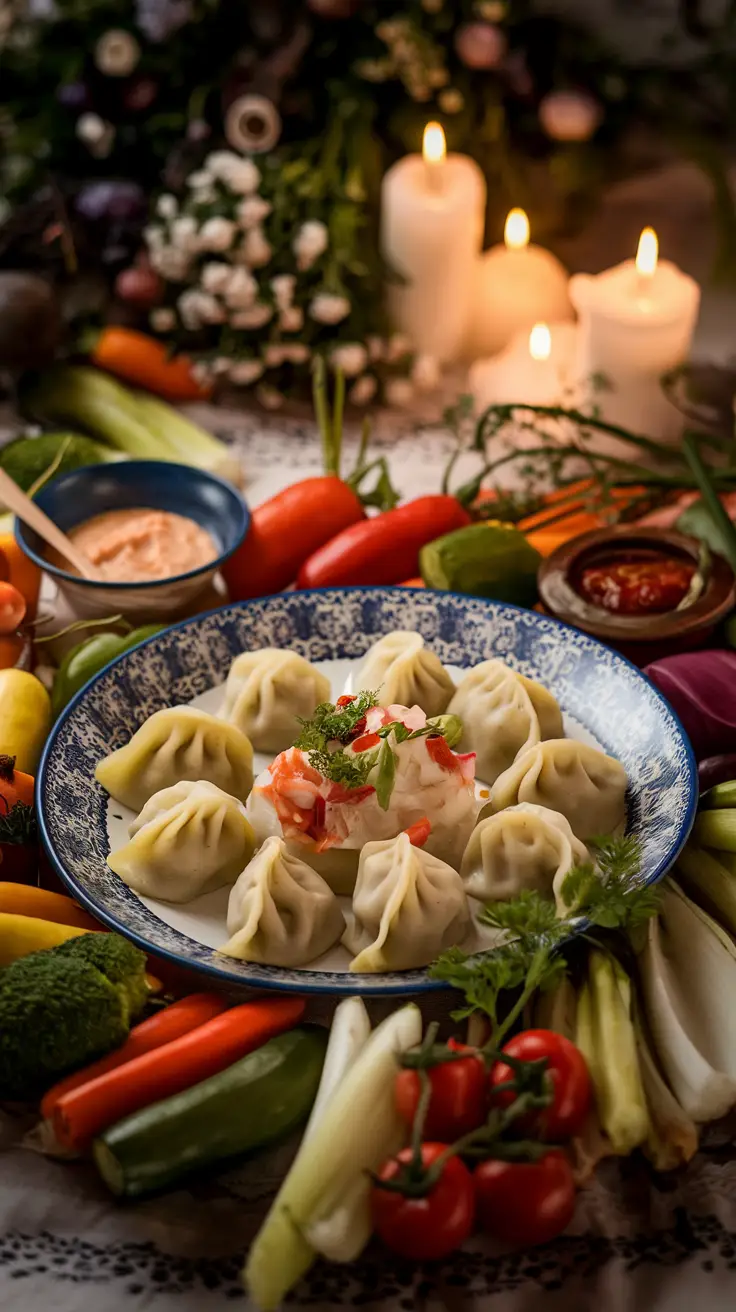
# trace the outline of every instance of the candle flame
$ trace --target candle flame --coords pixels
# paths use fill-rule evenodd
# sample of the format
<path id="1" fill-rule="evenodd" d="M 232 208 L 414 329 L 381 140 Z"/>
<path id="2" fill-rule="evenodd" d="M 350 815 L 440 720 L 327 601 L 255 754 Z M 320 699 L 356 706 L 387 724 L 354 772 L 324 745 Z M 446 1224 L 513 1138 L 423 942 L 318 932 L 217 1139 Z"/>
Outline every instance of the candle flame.
<path id="1" fill-rule="evenodd" d="M 546 323 L 538 323 L 531 329 L 529 340 L 529 350 L 531 358 L 536 361 L 543 361 L 548 360 L 551 354 L 551 331 Z"/>
<path id="2" fill-rule="evenodd" d="M 442 126 L 436 122 L 428 122 L 424 130 L 423 141 L 423 157 L 426 163 L 433 164 L 440 164 L 446 158 L 446 140 Z"/>
<path id="3" fill-rule="evenodd" d="M 525 211 L 519 208 L 514 208 L 509 213 L 506 220 L 504 232 L 504 243 L 509 250 L 519 250 L 524 248 L 529 244 L 530 236 L 530 230 L 528 218 Z"/>
<path id="4" fill-rule="evenodd" d="M 639 240 L 636 258 L 636 271 L 640 278 L 651 278 L 656 271 L 658 260 L 658 241 L 656 233 L 651 227 L 647 227 L 641 233 Z"/>

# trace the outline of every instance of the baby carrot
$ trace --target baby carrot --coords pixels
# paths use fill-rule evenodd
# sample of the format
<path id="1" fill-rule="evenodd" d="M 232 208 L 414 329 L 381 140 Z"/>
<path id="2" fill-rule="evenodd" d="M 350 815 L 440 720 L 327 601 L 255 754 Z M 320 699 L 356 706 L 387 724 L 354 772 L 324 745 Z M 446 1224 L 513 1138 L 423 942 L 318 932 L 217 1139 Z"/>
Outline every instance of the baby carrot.
<path id="1" fill-rule="evenodd" d="M 46 1092 L 41 1103 L 41 1115 L 46 1120 L 50 1119 L 59 1100 L 68 1093 L 147 1053 L 158 1049 L 192 1031 L 228 1009 L 227 1000 L 215 994 L 202 993 L 190 995 L 156 1013 L 132 1029 L 127 1039 L 121 1046 L 87 1067 L 64 1078 Z"/>
<path id="2" fill-rule="evenodd" d="M 100 930 L 104 927 L 67 896 L 33 886 L 5 881 L 0 883 L 0 912 L 31 917 L 81 929 Z"/>
<path id="3" fill-rule="evenodd" d="M 305 1000 L 289 996 L 255 1001 L 236 1006 L 183 1036 L 98 1077 L 59 1098 L 51 1118 L 56 1137 L 63 1146 L 79 1152 L 87 1148 L 95 1137 L 119 1120 L 149 1105 L 178 1093 L 220 1072 L 270 1039 L 297 1024 L 304 1012 Z"/>

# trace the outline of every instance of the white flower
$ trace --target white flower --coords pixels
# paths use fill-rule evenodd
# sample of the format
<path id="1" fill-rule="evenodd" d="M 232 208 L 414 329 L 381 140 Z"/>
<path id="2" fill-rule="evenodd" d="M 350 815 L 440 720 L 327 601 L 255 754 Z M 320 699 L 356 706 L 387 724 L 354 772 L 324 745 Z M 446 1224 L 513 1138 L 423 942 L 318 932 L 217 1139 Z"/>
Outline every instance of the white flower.
<path id="1" fill-rule="evenodd" d="M 189 252 L 169 246 L 157 248 L 150 251 L 150 262 L 154 270 L 167 280 L 176 281 L 182 281 L 189 275 L 190 261 Z"/>
<path id="2" fill-rule="evenodd" d="M 396 362 L 406 355 L 411 351 L 411 344 L 409 339 L 404 334 L 396 333 L 391 336 L 386 345 L 385 359 L 390 363 Z"/>
<path id="3" fill-rule="evenodd" d="M 196 382 L 202 385 L 207 385 L 212 382 L 213 374 L 210 364 L 204 361 L 198 361 L 192 365 L 191 373 Z"/>
<path id="4" fill-rule="evenodd" d="M 346 377 L 356 377 L 364 370 L 368 362 L 368 353 L 363 345 L 359 343 L 348 343 L 337 347 L 330 353 L 330 361 L 334 368 L 340 368 Z"/>
<path id="5" fill-rule="evenodd" d="M 217 295 L 226 291 L 234 273 L 230 265 L 222 261 L 209 261 L 203 265 L 200 274 L 200 282 L 202 287 L 206 292 Z"/>
<path id="6" fill-rule="evenodd" d="M 279 327 L 284 332 L 300 332 L 304 325 L 304 313 L 300 306 L 291 306 L 280 310 L 279 321 Z"/>
<path id="7" fill-rule="evenodd" d="M 258 289 L 258 284 L 246 268 L 239 267 L 229 271 L 228 281 L 224 294 L 227 305 L 235 310 L 247 309 L 253 305 Z"/>
<path id="8" fill-rule="evenodd" d="M 350 301 L 346 297 L 332 293 L 319 293 L 312 299 L 309 309 L 310 317 L 317 322 L 324 324 L 335 325 L 345 318 L 350 313 L 351 307 Z"/>
<path id="9" fill-rule="evenodd" d="M 246 232 L 245 238 L 241 246 L 242 255 L 246 264 L 255 268 L 260 268 L 269 262 L 273 253 L 272 247 L 266 239 L 262 227 L 255 227 Z"/>
<path id="10" fill-rule="evenodd" d="M 237 229 L 233 222 L 222 217 L 212 217 L 203 223 L 199 236 L 199 244 L 201 249 L 222 252 L 230 249 Z"/>
<path id="11" fill-rule="evenodd" d="M 281 274 L 271 279 L 270 283 L 278 308 L 283 311 L 291 306 L 296 284 L 296 279 L 294 275 L 286 274 Z"/>
<path id="12" fill-rule="evenodd" d="M 168 332 L 175 326 L 176 318 L 174 311 L 170 308 L 166 307 L 160 307 L 153 310 L 150 315 L 150 323 L 155 332 Z"/>
<path id="13" fill-rule="evenodd" d="M 172 219 L 178 214 L 178 203 L 175 197 L 169 193 L 165 193 L 159 197 L 156 206 L 156 213 L 161 217 L 165 219 Z"/>
<path id="14" fill-rule="evenodd" d="M 375 377 L 369 374 L 364 374 L 354 383 L 349 392 L 349 400 L 356 405 L 363 405 L 367 404 L 372 400 L 376 393 L 377 387 L 377 381 Z"/>
<path id="15" fill-rule="evenodd" d="M 165 238 L 164 229 L 159 225 L 147 225 L 143 230 L 143 236 L 150 251 L 160 249 L 165 245 Z"/>
<path id="16" fill-rule="evenodd" d="M 384 354 L 384 340 L 378 335 L 373 334 L 367 337 L 366 342 L 370 360 L 374 362 L 382 361 Z"/>
<path id="17" fill-rule="evenodd" d="M 239 310 L 230 317 L 230 325 L 239 329 L 258 329 L 268 324 L 273 316 L 272 307 L 264 303 L 260 302 L 247 309 Z"/>
<path id="18" fill-rule="evenodd" d="M 426 354 L 417 356 L 412 368 L 411 378 L 414 385 L 420 392 L 430 392 L 435 390 L 439 385 L 441 373 L 439 363 L 435 357 Z"/>
<path id="19" fill-rule="evenodd" d="M 412 402 L 414 394 L 414 390 L 410 380 L 403 378 L 395 378 L 388 381 L 385 385 L 384 391 L 386 400 L 389 405 L 396 408 L 405 408 Z"/>
<path id="20" fill-rule="evenodd" d="M 282 407 L 285 399 L 282 393 L 272 386 L 265 384 L 261 384 L 256 390 L 256 396 L 261 405 L 266 409 L 271 410 L 276 410 Z"/>
<path id="21" fill-rule="evenodd" d="M 114 77 L 128 77 L 134 70 L 139 61 L 141 53 L 140 46 L 131 33 L 122 29 L 110 29 L 99 38 L 94 48 L 94 61 L 97 67 L 104 75 Z"/>
<path id="22" fill-rule="evenodd" d="M 217 357 L 212 363 L 212 371 L 215 376 L 221 376 L 229 373 L 232 363 L 231 359 L 227 357 Z"/>
<path id="23" fill-rule="evenodd" d="M 246 229 L 257 227 L 271 213 L 272 207 L 270 203 L 259 196 L 252 195 L 238 203 L 237 214 L 240 226 Z"/>
<path id="24" fill-rule="evenodd" d="M 311 352 L 308 346 L 303 343 L 286 343 L 283 347 L 283 357 L 285 361 L 295 364 L 299 364 L 306 363 L 310 358 Z"/>
<path id="25" fill-rule="evenodd" d="M 264 362 L 267 368 L 277 368 L 285 362 L 284 348 L 282 344 L 273 343 L 268 345 L 264 350 L 263 355 Z"/>
<path id="26" fill-rule="evenodd" d="M 292 244 L 292 248 L 297 259 L 297 267 L 303 271 L 309 269 L 328 247 L 328 229 L 322 221 L 316 220 L 309 220 L 302 224 Z"/>
<path id="27" fill-rule="evenodd" d="M 199 230 L 196 221 L 192 216 L 187 215 L 177 218 L 172 222 L 170 231 L 172 245 L 183 252 L 191 254 L 197 250 L 199 242 Z"/>
<path id="28" fill-rule="evenodd" d="M 258 360 L 252 359 L 250 360 L 242 360 L 234 362 L 230 367 L 228 377 L 233 383 L 243 385 L 248 385 L 258 380 L 262 375 L 264 371 L 264 364 Z"/>
<path id="29" fill-rule="evenodd" d="M 204 324 L 215 324 L 223 322 L 225 318 L 224 309 L 214 296 L 195 288 L 191 288 L 183 292 L 177 303 L 180 315 L 185 327 L 189 330 L 196 330 Z"/>
<path id="30" fill-rule="evenodd" d="M 243 158 L 230 151 L 217 151 L 210 153 L 205 162 L 205 166 L 213 175 L 238 194 L 247 195 L 255 192 L 260 184 L 261 176 L 259 169 L 251 160 Z"/>
<path id="31" fill-rule="evenodd" d="M 195 191 L 207 190 L 211 189 L 214 179 L 214 175 L 208 169 L 204 168 L 192 172 L 187 179 L 187 184 L 189 188 Z"/>

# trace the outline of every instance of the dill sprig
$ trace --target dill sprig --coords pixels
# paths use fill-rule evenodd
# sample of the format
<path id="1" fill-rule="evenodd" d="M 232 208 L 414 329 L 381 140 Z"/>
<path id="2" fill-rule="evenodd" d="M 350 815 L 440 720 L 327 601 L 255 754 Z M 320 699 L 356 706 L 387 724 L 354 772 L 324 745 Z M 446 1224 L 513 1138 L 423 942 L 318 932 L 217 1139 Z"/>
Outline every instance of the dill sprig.
<path id="1" fill-rule="evenodd" d="M 294 745 L 304 751 L 325 751 L 330 742 L 347 743 L 355 732 L 356 728 L 369 709 L 378 705 L 378 693 L 374 691 L 365 691 L 357 694 L 353 700 L 339 707 L 331 703 L 322 703 L 316 707 L 313 717 L 308 720 L 300 719 L 301 731 Z"/>
<path id="2" fill-rule="evenodd" d="M 491 1018 L 497 1045 L 516 1020 L 534 992 L 554 988 L 567 970 L 561 947 L 570 936 L 573 915 L 603 929 L 632 933 L 658 911 L 658 890 L 640 884 L 641 850 L 636 836 L 607 837 L 589 842 L 598 862 L 573 867 L 562 883 L 561 895 L 569 913 L 567 918 L 558 917 L 554 904 L 535 891 L 526 890 L 513 900 L 487 905 L 478 917 L 484 924 L 506 932 L 510 940 L 489 951 L 469 956 L 456 947 L 442 954 L 430 969 L 432 975 L 464 993 L 465 1005 L 452 1014 L 460 1020 L 479 1010 Z M 517 991 L 520 995 L 499 1024 L 499 1003 L 501 995 Z M 581 937 L 591 938 L 586 929 Z"/>

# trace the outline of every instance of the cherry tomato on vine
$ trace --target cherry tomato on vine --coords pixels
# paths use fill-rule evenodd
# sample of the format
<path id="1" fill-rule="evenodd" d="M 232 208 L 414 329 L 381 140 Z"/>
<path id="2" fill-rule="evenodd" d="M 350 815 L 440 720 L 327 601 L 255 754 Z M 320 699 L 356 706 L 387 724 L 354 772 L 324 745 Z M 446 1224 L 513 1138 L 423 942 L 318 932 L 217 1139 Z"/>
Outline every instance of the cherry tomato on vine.
<path id="1" fill-rule="evenodd" d="M 386 1245 L 402 1257 L 417 1261 L 441 1259 L 459 1247 L 472 1232 L 475 1214 L 475 1190 L 472 1176 L 459 1157 L 450 1157 L 443 1166 L 438 1180 L 424 1197 L 410 1197 L 374 1184 L 370 1193 L 374 1228 Z M 382 1180 L 395 1180 L 412 1161 L 412 1148 L 407 1148 L 385 1163 L 378 1176 Z M 430 1142 L 422 1144 L 422 1165 L 429 1168 L 446 1149 L 446 1144 Z"/>
<path id="2" fill-rule="evenodd" d="M 546 1073 L 553 1085 L 553 1102 L 548 1106 L 519 1119 L 518 1126 L 526 1133 L 533 1131 L 536 1136 L 547 1141 L 557 1141 L 570 1138 L 581 1129 L 589 1109 L 591 1098 L 590 1078 L 585 1060 L 579 1049 L 564 1036 L 547 1030 L 531 1030 L 518 1034 L 505 1045 L 502 1052 L 518 1060 L 531 1062 L 547 1059 Z M 513 1102 L 515 1095 L 511 1089 L 495 1093 L 496 1087 L 512 1079 L 514 1075 L 512 1067 L 502 1061 L 497 1061 L 490 1071 L 491 1103 L 504 1108 Z"/>
<path id="3" fill-rule="evenodd" d="M 446 1047 L 453 1053 L 467 1052 L 468 1056 L 440 1063 L 427 1070 L 431 1086 L 431 1095 L 423 1132 L 428 1139 L 452 1142 L 481 1125 L 485 1121 L 488 1098 L 488 1090 L 485 1068 L 482 1058 L 472 1049 L 450 1038 Z M 410 1128 L 413 1124 L 420 1096 L 420 1075 L 415 1069 L 400 1070 L 396 1078 L 395 1098 L 398 1114 Z"/>
<path id="4" fill-rule="evenodd" d="M 558 1150 L 551 1150 L 537 1161 L 515 1162 L 491 1159 L 482 1162 L 474 1171 L 478 1223 L 485 1232 L 508 1243 L 529 1246 L 549 1242 L 564 1230 L 572 1218 L 575 1207 L 575 1187 L 571 1168 L 564 1154 Z"/>

